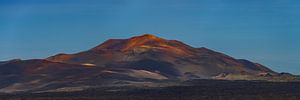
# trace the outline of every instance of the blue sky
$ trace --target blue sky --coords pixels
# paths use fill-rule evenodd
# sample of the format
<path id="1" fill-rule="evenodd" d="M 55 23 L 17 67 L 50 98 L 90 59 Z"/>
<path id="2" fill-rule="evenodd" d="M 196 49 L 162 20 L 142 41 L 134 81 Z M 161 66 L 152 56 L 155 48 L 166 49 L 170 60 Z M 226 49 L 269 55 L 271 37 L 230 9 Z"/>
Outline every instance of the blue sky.
<path id="1" fill-rule="evenodd" d="M 74 53 L 91 48 L 110 38 L 125 38 L 146 33 L 150 33 L 164 38 L 180 40 L 195 47 L 205 47 L 228 54 L 234 57 L 247 59 L 264 64 L 276 71 L 283 72 L 290 72 L 296 74 L 300 74 L 300 12 L 300 0 L 0 0 L 0 61 L 18 58 L 26 59 L 39 58 L 44 58 L 59 53 Z"/>

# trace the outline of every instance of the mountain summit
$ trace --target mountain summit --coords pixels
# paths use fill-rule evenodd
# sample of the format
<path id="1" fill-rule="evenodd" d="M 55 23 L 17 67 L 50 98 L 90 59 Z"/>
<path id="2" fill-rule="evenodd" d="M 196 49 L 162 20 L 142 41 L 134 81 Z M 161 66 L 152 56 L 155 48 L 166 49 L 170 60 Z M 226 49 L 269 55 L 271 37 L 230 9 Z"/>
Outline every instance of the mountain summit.
<path id="1" fill-rule="evenodd" d="M 182 43 L 178 41 L 172 40 L 167 40 L 150 34 L 146 34 L 144 35 L 138 36 L 127 39 L 112 39 L 108 40 L 102 44 L 99 45 L 92 49 L 92 51 L 120 51 L 124 52 L 133 50 L 142 49 L 160 49 L 161 51 L 172 52 L 182 53 L 187 54 L 192 49 L 189 46 Z"/>
<path id="2" fill-rule="evenodd" d="M 145 35 L 133 37 L 128 39 L 112 39 L 108 40 L 102 44 L 92 49 L 95 50 L 105 50 L 103 49 L 110 50 L 117 50 L 124 51 L 140 46 L 144 46 L 153 44 L 152 45 L 152 46 L 162 43 L 166 42 L 168 41 L 163 39 L 150 34 L 145 34 Z"/>
<path id="3" fill-rule="evenodd" d="M 260 64 L 241 59 L 236 59 L 227 55 L 203 47 L 201 48 L 195 48 L 176 40 L 168 40 L 149 34 L 144 34 L 146 35 L 137 36 L 127 39 L 111 39 L 89 50 L 73 54 L 58 54 L 45 59 L 23 60 L 17 60 L 4 62 L 0 62 L 0 92 L 8 92 L 6 93 L 25 91 L 38 91 L 42 92 L 53 91 L 61 91 L 68 90 L 68 91 L 84 89 L 91 87 L 124 86 L 128 85 L 133 86 L 142 86 L 146 85 L 153 86 L 162 86 L 167 81 L 179 81 L 197 79 L 230 79 L 242 76 L 242 79 L 248 79 L 250 75 L 256 79 L 261 76 L 270 76 L 277 75 L 277 73 Z"/>

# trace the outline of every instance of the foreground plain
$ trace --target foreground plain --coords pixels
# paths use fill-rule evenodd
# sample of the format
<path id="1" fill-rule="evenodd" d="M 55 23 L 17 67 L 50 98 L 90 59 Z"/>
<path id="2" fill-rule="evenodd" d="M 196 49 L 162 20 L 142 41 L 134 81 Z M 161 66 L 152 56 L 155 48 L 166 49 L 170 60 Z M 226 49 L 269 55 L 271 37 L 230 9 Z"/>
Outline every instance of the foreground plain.
<path id="1" fill-rule="evenodd" d="M 206 80 L 191 80 L 193 81 L 182 82 L 183 85 L 178 86 L 155 88 L 143 88 L 145 89 L 130 87 L 125 87 L 103 88 L 91 89 L 83 91 L 73 92 L 35 93 L 15 94 L 3 94 L 0 96 L 1 100 L 300 100 L 300 82 L 277 82 L 255 81 L 240 81 Z"/>

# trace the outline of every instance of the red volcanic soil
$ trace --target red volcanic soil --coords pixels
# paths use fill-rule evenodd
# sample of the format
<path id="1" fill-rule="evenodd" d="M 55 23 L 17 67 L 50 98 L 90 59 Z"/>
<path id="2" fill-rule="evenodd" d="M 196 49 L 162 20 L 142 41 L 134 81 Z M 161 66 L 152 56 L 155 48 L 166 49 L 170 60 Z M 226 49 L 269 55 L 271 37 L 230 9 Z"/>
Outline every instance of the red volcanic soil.
<path id="1" fill-rule="evenodd" d="M 150 34 L 145 34 L 145 35 L 133 37 L 128 39 L 111 39 L 96 47 L 92 49 L 93 51 L 104 50 L 115 50 L 125 52 L 133 49 L 138 47 L 149 48 L 153 48 L 158 49 L 169 52 L 173 52 L 174 51 L 179 54 L 181 53 L 184 54 L 188 54 L 192 52 L 192 47 L 191 47 L 180 42 L 175 40 L 166 40 L 162 38 L 160 38 Z"/>

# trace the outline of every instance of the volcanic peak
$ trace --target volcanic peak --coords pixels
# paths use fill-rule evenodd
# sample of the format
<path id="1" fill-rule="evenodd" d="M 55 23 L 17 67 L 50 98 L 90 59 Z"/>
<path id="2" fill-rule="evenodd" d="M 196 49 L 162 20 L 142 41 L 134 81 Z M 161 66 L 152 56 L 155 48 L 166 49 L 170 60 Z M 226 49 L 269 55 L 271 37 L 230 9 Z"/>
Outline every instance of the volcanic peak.
<path id="1" fill-rule="evenodd" d="M 145 35 L 137 36 L 130 38 L 131 39 L 141 39 L 154 40 L 165 40 L 161 38 L 151 34 L 143 34 Z"/>
<path id="2" fill-rule="evenodd" d="M 112 39 L 108 40 L 102 44 L 92 49 L 93 50 L 112 50 L 125 51 L 133 49 L 137 47 L 162 47 L 166 48 L 171 47 L 178 47 L 184 45 L 180 42 L 178 42 L 174 40 L 168 40 L 149 34 L 143 34 L 145 35 L 137 36 L 127 39 Z"/>

